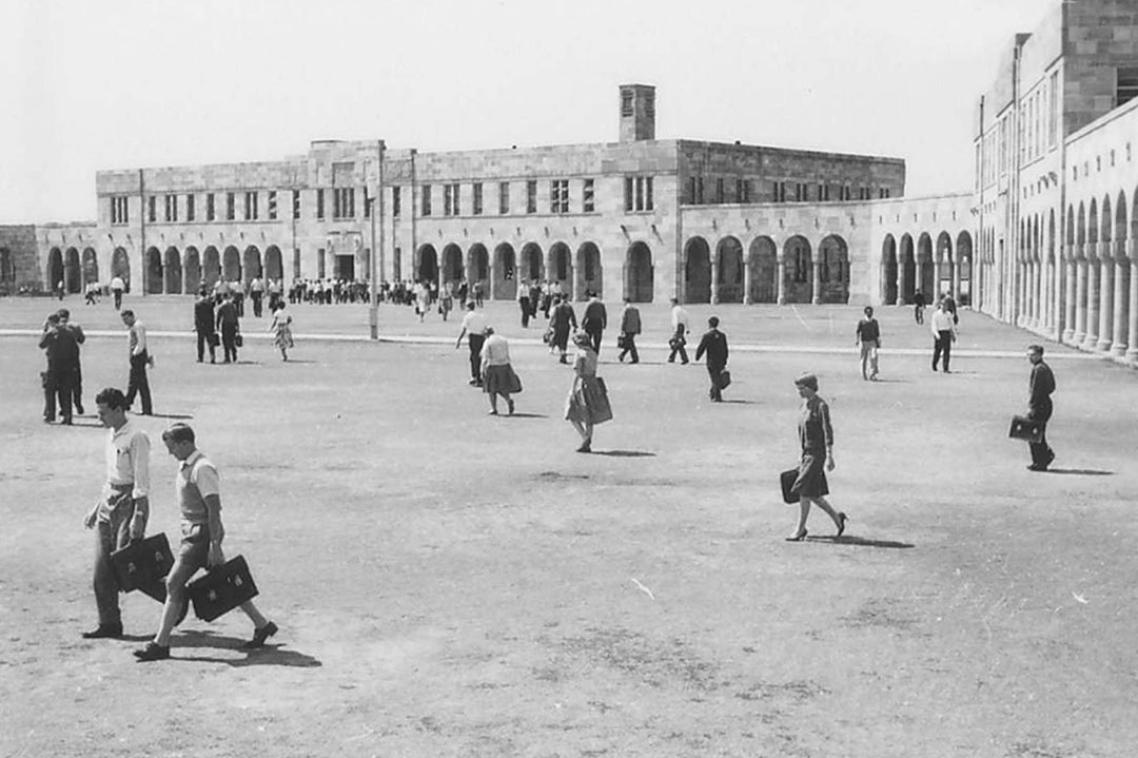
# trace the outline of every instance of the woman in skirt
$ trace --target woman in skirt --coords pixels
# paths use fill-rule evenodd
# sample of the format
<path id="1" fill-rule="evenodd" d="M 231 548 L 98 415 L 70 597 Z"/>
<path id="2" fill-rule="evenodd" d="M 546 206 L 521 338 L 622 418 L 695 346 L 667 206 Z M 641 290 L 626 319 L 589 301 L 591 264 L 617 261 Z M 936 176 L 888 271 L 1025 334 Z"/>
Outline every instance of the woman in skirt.
<path id="1" fill-rule="evenodd" d="M 274 336 L 273 341 L 274 345 L 280 350 L 283 361 L 288 361 L 287 350 L 294 346 L 291 330 L 292 317 L 287 311 L 283 300 L 278 300 L 269 329 Z"/>
<path id="2" fill-rule="evenodd" d="M 566 402 L 565 419 L 571 423 L 582 439 L 581 445 L 577 448 L 577 452 L 590 453 L 594 424 L 612 418 L 604 388 L 596 376 L 598 357 L 586 332 L 578 332 L 573 338 L 578 350 L 573 366 L 574 372 L 574 380 Z"/>
<path id="3" fill-rule="evenodd" d="M 490 415 L 498 415 L 497 398 L 500 394 L 506 401 L 509 415 L 514 415 L 515 405 L 510 395 L 520 391 L 520 381 L 511 367 L 507 340 L 494 332 L 493 327 L 487 327 L 484 333 L 486 338 L 481 349 L 481 374 L 484 392 L 488 394 L 491 408 Z"/>
<path id="4" fill-rule="evenodd" d="M 798 475 L 789 492 L 800 497 L 800 513 L 795 533 L 786 539 L 790 541 L 803 541 L 807 535 L 806 523 L 812 503 L 816 505 L 827 513 L 835 523 L 839 537 L 843 534 L 847 518 L 845 512 L 836 512 L 824 497 L 829 494 L 825 471 L 834 469 L 835 465 L 832 451 L 833 435 L 828 404 L 818 394 L 818 380 L 814 374 L 804 374 L 794 381 L 803 403 L 798 428 L 802 454 Z"/>

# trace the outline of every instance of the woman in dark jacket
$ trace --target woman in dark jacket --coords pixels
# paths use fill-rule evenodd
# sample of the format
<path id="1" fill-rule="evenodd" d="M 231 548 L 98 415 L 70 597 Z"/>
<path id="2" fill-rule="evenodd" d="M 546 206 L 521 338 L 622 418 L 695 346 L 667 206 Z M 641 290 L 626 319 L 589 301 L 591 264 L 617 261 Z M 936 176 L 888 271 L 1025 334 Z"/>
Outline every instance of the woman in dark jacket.
<path id="1" fill-rule="evenodd" d="M 795 533 L 786 539 L 790 541 L 803 541 L 807 535 L 806 524 L 812 502 L 825 511 L 834 521 L 839 538 L 843 533 L 847 519 L 845 512 L 836 512 L 824 497 L 829 494 L 825 471 L 836 468 L 832 452 L 833 436 L 828 404 L 818 395 L 818 380 L 814 374 L 804 374 L 794 381 L 800 395 L 804 400 L 798 427 L 802 455 L 798 476 L 789 491 L 800 497 L 800 513 Z"/>

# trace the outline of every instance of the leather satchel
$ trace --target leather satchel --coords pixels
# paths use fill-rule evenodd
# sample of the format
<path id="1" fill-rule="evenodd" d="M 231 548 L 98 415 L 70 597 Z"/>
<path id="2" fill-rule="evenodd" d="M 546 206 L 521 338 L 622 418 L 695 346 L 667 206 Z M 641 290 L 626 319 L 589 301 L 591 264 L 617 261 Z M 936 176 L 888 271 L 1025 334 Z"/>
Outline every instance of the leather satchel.
<path id="1" fill-rule="evenodd" d="M 1009 438 L 1025 440 L 1031 443 L 1037 443 L 1041 442 L 1043 434 L 1044 424 L 1040 421 L 1017 415 L 1013 417 L 1009 431 Z"/>
<path id="2" fill-rule="evenodd" d="M 720 372 L 719 383 L 719 390 L 725 389 L 731 385 L 732 378 L 729 370 L 725 369 Z"/>
<path id="3" fill-rule="evenodd" d="M 119 589 L 123 592 L 130 592 L 136 589 L 152 587 L 161 584 L 173 566 L 174 558 L 165 533 L 158 533 L 142 540 L 131 543 L 122 548 L 111 553 L 110 560 Z"/>
<path id="4" fill-rule="evenodd" d="M 799 502 L 800 498 L 797 493 L 792 493 L 791 489 L 798 477 L 799 471 L 796 467 L 781 472 L 779 476 L 783 500 L 787 505 Z"/>
<path id="5" fill-rule="evenodd" d="M 258 592 L 246 562 L 243 556 L 237 556 L 222 565 L 214 567 L 187 585 L 188 594 L 196 616 L 205 621 L 212 621 L 256 596 Z"/>

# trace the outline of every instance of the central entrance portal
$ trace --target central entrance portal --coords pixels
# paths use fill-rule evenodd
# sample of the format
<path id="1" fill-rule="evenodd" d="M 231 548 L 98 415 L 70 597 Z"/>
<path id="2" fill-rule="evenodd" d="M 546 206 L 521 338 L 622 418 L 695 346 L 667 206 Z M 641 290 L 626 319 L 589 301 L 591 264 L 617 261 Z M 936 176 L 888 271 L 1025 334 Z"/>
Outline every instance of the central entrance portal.
<path id="1" fill-rule="evenodd" d="M 335 257 L 334 271 L 333 278 L 341 280 L 345 280 L 350 282 L 355 280 L 354 265 L 355 267 L 355 259 L 354 255 L 350 255 L 337 254 Z"/>

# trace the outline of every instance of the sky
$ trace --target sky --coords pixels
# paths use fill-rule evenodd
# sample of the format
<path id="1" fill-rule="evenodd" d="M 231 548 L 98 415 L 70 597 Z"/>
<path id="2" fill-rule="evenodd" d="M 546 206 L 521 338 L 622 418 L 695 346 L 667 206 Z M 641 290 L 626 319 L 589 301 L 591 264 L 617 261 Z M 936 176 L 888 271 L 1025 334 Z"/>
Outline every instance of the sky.
<path id="1" fill-rule="evenodd" d="M 615 0 L 176 0 L 0 0 L 0 168 L 0 223 L 94 220 L 96 170 L 268 160 L 303 154 L 315 139 L 384 139 L 390 148 L 426 151 L 617 141 L 618 84 L 636 82 L 656 85 L 657 139 L 700 139 L 901 157 L 907 161 L 909 196 L 970 189 L 975 104 L 994 79 L 998 62 L 1017 32 L 1033 30 L 1055 0 L 711 0 L 663 3 Z"/>

